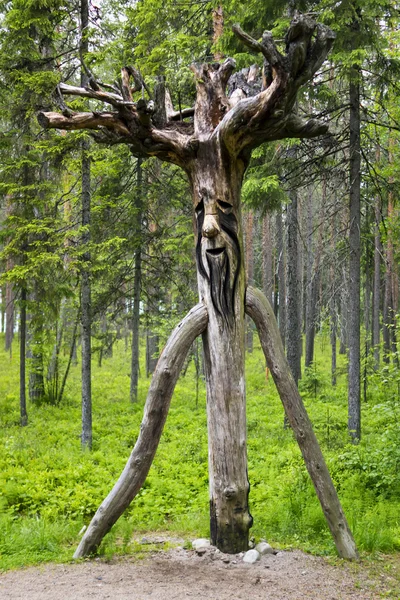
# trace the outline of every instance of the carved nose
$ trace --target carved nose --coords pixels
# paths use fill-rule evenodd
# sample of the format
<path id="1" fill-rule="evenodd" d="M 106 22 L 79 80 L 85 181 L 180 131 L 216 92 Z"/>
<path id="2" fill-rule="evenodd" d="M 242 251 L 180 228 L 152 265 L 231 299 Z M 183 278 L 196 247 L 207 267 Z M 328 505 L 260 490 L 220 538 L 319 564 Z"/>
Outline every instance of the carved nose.
<path id="1" fill-rule="evenodd" d="M 220 228 L 216 216 L 211 214 L 207 214 L 209 215 L 205 215 L 204 221 L 202 229 L 202 233 L 205 237 L 210 238 L 214 237 L 220 233 Z"/>

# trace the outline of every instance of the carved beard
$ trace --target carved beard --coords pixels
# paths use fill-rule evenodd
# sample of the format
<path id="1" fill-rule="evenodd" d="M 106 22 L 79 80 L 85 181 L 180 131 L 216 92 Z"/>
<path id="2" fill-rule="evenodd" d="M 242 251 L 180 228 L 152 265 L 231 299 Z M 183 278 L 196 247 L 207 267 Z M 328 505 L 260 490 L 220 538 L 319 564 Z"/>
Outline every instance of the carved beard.
<path id="1" fill-rule="evenodd" d="M 240 270 L 241 260 L 241 251 L 239 241 L 237 234 L 237 219 L 233 213 L 227 214 L 218 209 L 219 223 L 222 231 L 228 236 L 230 244 L 229 245 L 233 255 L 233 260 L 230 259 L 230 253 L 226 244 L 224 248 L 208 249 L 205 252 L 208 268 L 208 273 L 204 263 L 202 249 L 202 228 L 204 220 L 204 209 L 197 210 L 197 225 L 198 235 L 196 249 L 196 255 L 199 272 L 209 282 L 212 303 L 217 314 L 229 322 L 229 317 L 233 317 L 235 313 L 235 294 Z M 233 272 L 233 280 L 231 280 L 231 273 Z"/>

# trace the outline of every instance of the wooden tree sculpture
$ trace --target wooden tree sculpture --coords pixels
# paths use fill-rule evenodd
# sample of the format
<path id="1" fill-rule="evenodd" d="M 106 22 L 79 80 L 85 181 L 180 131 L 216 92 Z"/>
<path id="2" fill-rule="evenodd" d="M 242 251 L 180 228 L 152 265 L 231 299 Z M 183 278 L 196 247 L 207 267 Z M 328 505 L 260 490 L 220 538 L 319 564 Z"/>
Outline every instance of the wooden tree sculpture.
<path id="1" fill-rule="evenodd" d="M 224 552 L 234 553 L 248 549 L 248 536 L 252 521 L 248 504 L 249 486 L 247 470 L 244 356 L 244 311 L 252 317 L 258 330 L 268 366 L 273 376 L 291 426 L 298 442 L 340 556 L 352 559 L 357 557 L 356 547 L 309 419 L 289 370 L 271 307 L 261 292 L 246 287 L 243 254 L 240 195 L 243 178 L 253 149 L 263 143 L 284 138 L 312 138 L 327 132 L 328 126 L 314 119 L 302 120 L 293 112 L 298 88 L 311 79 L 324 60 L 333 42 L 333 33 L 307 16 L 296 15 L 286 35 L 286 52 L 284 56 L 277 48 L 270 32 L 265 32 L 260 43 L 235 26 L 235 34 L 251 50 L 262 53 L 264 60 L 263 80 L 258 86 L 254 78 L 256 68 L 234 75 L 235 61 L 229 58 L 223 62 L 193 66 L 197 91 L 195 108 L 175 112 L 162 80 L 156 85 L 154 100 L 134 102 L 132 92 L 144 87 L 139 74 L 131 67 L 123 68 L 120 88 L 105 92 L 92 77 L 91 87 L 79 88 L 61 84 L 58 92 L 104 101 L 114 108 L 108 112 L 73 113 L 63 102 L 63 113 L 40 113 L 39 122 L 47 128 L 96 130 L 95 137 L 98 141 L 113 144 L 128 144 L 136 157 L 154 156 L 180 166 L 188 176 L 193 199 L 198 283 L 200 304 L 193 308 L 173 332 L 158 362 L 149 390 L 138 440 L 118 481 L 93 518 L 74 556 L 81 557 L 95 550 L 105 535 L 131 502 L 144 482 L 155 454 L 166 418 L 173 390 L 188 350 L 198 334 L 203 336 L 207 395 L 211 542 Z"/>

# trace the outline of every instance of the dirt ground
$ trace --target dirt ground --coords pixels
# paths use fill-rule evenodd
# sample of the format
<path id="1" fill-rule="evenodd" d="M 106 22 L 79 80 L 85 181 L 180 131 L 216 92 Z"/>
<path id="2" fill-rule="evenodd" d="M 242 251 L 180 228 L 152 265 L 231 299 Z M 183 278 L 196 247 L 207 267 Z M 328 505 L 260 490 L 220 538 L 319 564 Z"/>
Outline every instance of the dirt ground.
<path id="1" fill-rule="evenodd" d="M 101 600 L 109 599 L 118 600 L 172 600 L 189 598 L 193 600 L 304 600 L 369 600 L 383 598 L 400 599 L 399 570 L 398 559 L 381 557 L 381 561 L 364 561 L 359 564 L 351 564 L 338 560 L 333 562 L 326 559 L 307 555 L 299 551 L 286 551 L 271 555 L 262 556 L 260 561 L 252 565 L 243 563 L 242 557 L 223 555 L 211 547 L 202 557 L 194 551 L 178 547 L 165 551 L 157 551 L 154 543 L 140 556 L 112 560 L 96 559 L 75 564 L 57 565 L 52 564 L 10 572 L 0 575 L 0 600 L 84 600 L 94 598 Z"/>

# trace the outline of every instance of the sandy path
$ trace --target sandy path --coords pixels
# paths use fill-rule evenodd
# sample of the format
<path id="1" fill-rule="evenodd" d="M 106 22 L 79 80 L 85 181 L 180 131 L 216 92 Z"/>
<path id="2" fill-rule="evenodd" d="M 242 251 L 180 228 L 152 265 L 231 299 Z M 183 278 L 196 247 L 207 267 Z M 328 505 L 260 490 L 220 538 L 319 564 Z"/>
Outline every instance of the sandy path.
<path id="1" fill-rule="evenodd" d="M 182 549 L 176 549 L 166 552 L 153 553 L 141 560 L 130 557 L 106 562 L 99 559 L 78 564 L 50 565 L 10 572 L 0 576 L 0 600 L 84 600 L 94 598 L 98 600 L 112 599 L 119 600 L 174 600 L 178 599 L 207 600 L 303 600 L 368 600 L 383 598 L 400 598 L 397 594 L 389 592 L 396 580 L 372 570 L 370 566 L 341 563 L 336 566 L 329 564 L 324 558 L 309 556 L 300 552 L 280 552 L 276 555 L 263 556 L 260 562 L 253 565 L 244 564 L 239 557 L 216 555 L 212 549 L 203 556 L 197 556 L 195 552 Z"/>

